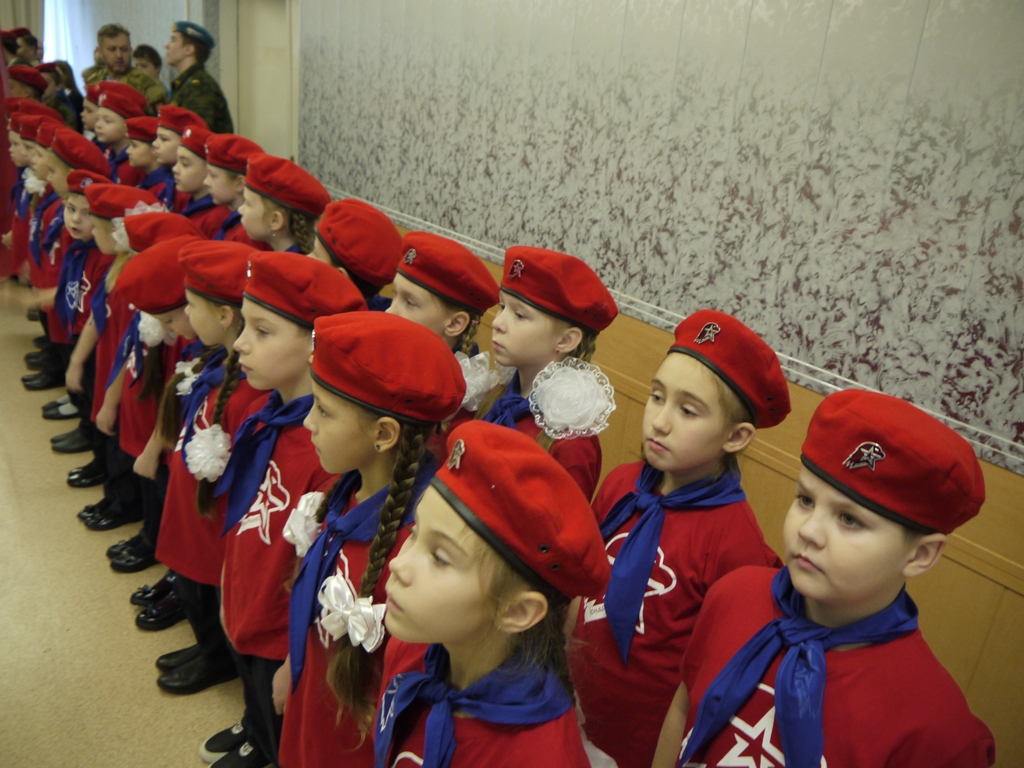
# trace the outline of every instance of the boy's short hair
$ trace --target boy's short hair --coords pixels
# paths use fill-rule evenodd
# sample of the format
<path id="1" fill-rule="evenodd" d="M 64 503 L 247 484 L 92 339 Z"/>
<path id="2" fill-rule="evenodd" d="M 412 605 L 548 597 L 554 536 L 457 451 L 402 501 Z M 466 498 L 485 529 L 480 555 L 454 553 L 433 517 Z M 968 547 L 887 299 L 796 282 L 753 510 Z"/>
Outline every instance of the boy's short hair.
<path id="1" fill-rule="evenodd" d="M 103 46 L 103 40 L 124 35 L 128 37 L 130 42 L 130 32 L 123 26 L 117 23 L 109 23 L 100 27 L 97 33 L 97 39 L 98 45 Z"/>
<path id="2" fill-rule="evenodd" d="M 18 49 L 18 45 L 17 38 L 13 37 L 5 37 L 1 40 L 6 51 L 11 54 L 16 54 Z"/>
<path id="3" fill-rule="evenodd" d="M 138 59 L 142 59 L 150 63 L 159 71 L 162 66 L 162 59 L 155 48 L 147 44 L 140 44 L 133 50 L 132 57 Z"/>
<path id="4" fill-rule="evenodd" d="M 185 42 L 192 45 L 194 49 L 194 55 L 197 62 L 203 64 L 208 60 L 211 52 L 211 47 L 204 42 L 192 37 L 183 34 L 182 36 Z"/>

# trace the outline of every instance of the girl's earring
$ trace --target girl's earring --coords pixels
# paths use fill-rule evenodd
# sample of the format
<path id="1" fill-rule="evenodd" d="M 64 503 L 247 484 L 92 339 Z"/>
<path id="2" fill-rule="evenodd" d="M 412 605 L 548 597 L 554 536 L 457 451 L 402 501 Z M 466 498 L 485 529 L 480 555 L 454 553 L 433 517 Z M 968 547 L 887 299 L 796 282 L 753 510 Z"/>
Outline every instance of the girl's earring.
<path id="1" fill-rule="evenodd" d="M 375 449 L 378 453 L 379 452 L 381 451 L 381 445 L 379 444 L 375 444 Z"/>

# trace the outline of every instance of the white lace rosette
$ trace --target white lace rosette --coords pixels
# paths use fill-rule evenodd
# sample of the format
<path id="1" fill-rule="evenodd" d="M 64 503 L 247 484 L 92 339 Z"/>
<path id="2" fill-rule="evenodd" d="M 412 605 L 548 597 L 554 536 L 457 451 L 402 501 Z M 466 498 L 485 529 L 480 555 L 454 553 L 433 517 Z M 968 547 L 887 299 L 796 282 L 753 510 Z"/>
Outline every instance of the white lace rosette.
<path id="1" fill-rule="evenodd" d="M 462 408 L 474 412 L 478 409 L 480 404 L 487 394 L 500 383 L 499 372 L 490 366 L 490 354 L 486 352 L 469 357 L 464 352 L 456 352 L 455 356 L 460 365 L 466 384 L 466 394 L 462 403 Z"/>
<path id="2" fill-rule="evenodd" d="M 45 191 L 47 186 L 47 182 L 40 180 L 30 167 L 25 174 L 24 179 L 24 184 L 25 188 L 30 194 L 37 195 L 42 195 Z"/>
<path id="3" fill-rule="evenodd" d="M 292 511 L 283 531 L 283 537 L 290 543 L 295 546 L 297 557 L 303 558 L 320 532 L 321 526 L 316 520 L 317 512 L 325 497 L 324 492 L 309 492 L 300 497 L 298 504 Z"/>
<path id="4" fill-rule="evenodd" d="M 115 217 L 112 221 L 113 227 L 112 236 L 118 251 L 126 252 L 130 250 L 130 246 L 124 224 L 124 218 L 134 215 L 145 213 L 161 213 L 167 211 L 166 207 L 161 203 L 150 205 L 140 202 L 132 208 L 126 211 L 124 217 Z"/>
<path id="5" fill-rule="evenodd" d="M 538 426 L 552 439 L 569 439 L 596 435 L 606 428 L 608 418 L 615 409 L 614 390 L 608 379 L 599 368 L 578 358 L 570 357 L 561 362 L 554 362 L 545 367 L 535 378 L 532 391 L 529 398 L 531 410 Z"/>
<path id="6" fill-rule="evenodd" d="M 347 633 L 353 646 L 362 645 L 365 650 L 372 653 L 379 647 L 385 636 L 384 618 L 386 606 L 382 604 L 373 604 L 371 598 L 357 597 L 348 581 L 340 574 L 336 573 L 324 581 L 319 592 L 319 599 L 322 607 L 320 615 L 320 624 L 336 640 Z"/>
<path id="7" fill-rule="evenodd" d="M 165 332 L 162 323 L 155 317 L 147 313 L 140 311 L 139 332 L 139 338 L 146 346 L 151 348 L 159 345 L 163 343 L 165 339 Z"/>
<path id="8" fill-rule="evenodd" d="M 208 428 L 196 430 L 191 440 L 184 448 L 186 464 L 190 472 L 199 480 L 217 481 L 226 467 L 231 454 L 231 439 L 219 424 L 215 424 Z"/>
<path id="9" fill-rule="evenodd" d="M 199 366 L 199 359 L 187 361 L 180 361 L 175 363 L 175 375 L 181 374 L 184 377 L 176 384 L 176 395 L 183 397 L 191 393 L 192 387 L 200 375 Z"/>

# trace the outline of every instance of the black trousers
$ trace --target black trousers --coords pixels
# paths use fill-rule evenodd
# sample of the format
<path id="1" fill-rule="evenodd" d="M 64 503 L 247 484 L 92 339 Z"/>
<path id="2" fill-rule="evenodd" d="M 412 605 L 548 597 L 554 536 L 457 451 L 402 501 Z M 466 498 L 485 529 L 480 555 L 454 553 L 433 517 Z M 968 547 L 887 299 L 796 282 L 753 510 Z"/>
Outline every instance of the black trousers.
<path id="1" fill-rule="evenodd" d="M 196 582 L 176 573 L 174 589 L 195 635 L 202 656 L 211 668 L 219 670 L 233 669 L 235 666 L 232 649 L 219 620 L 220 602 L 220 590 L 216 587 Z"/>
<path id="2" fill-rule="evenodd" d="M 265 759 L 277 765 L 279 745 L 283 722 L 283 716 L 276 713 L 273 701 L 273 678 L 283 661 L 249 655 L 239 654 L 232 647 L 232 651 L 243 687 L 243 693 L 246 710 L 242 720 L 248 742 L 257 748 Z"/>
<path id="3" fill-rule="evenodd" d="M 66 369 L 66 363 L 62 363 L 62 357 L 53 338 L 49 325 L 47 313 L 42 310 L 39 311 L 40 323 L 43 329 L 43 333 L 46 337 L 48 341 L 41 350 L 44 354 L 41 371 L 45 373 L 63 380 Z"/>
<path id="4" fill-rule="evenodd" d="M 135 458 L 120 448 L 118 439 L 116 435 L 106 437 L 104 443 L 106 455 L 107 479 L 104 485 L 104 497 L 108 505 L 108 514 L 129 516 L 141 507 L 142 501 L 140 478 L 134 471 Z"/>
<path id="5" fill-rule="evenodd" d="M 143 539 L 143 545 L 149 554 L 155 553 L 156 546 L 169 477 L 169 469 L 166 464 L 160 463 L 157 470 L 157 475 L 155 479 L 139 478 L 140 493 L 143 517 L 143 524 L 141 532 Z"/>

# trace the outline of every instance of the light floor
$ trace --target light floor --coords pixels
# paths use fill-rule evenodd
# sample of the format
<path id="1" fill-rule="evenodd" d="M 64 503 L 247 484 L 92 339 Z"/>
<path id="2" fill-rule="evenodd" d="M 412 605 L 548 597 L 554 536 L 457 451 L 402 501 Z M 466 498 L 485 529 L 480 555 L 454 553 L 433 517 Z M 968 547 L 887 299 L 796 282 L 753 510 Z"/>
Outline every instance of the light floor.
<path id="1" fill-rule="evenodd" d="M 50 450 L 48 437 L 72 429 L 76 421 L 43 421 L 39 407 L 64 391 L 25 392 L 19 380 L 26 370 L 22 359 L 41 327 L 26 320 L 23 304 L 30 292 L 9 282 L 0 284 L 0 764 L 6 768 L 109 767 L 204 767 L 196 748 L 207 736 L 237 721 L 242 711 L 241 687 L 237 680 L 189 697 L 166 694 L 157 687 L 156 656 L 192 644 L 193 637 L 186 621 L 162 632 L 143 632 L 133 624 L 137 610 L 127 599 L 138 586 L 158 580 L 164 571 L 159 565 L 139 574 L 125 575 L 111 571 L 104 553 L 107 546 L 137 533 L 138 523 L 107 532 L 89 532 L 74 514 L 102 496 L 101 489 L 72 489 L 65 484 L 67 471 L 88 461 L 89 454 L 59 455 Z"/>

